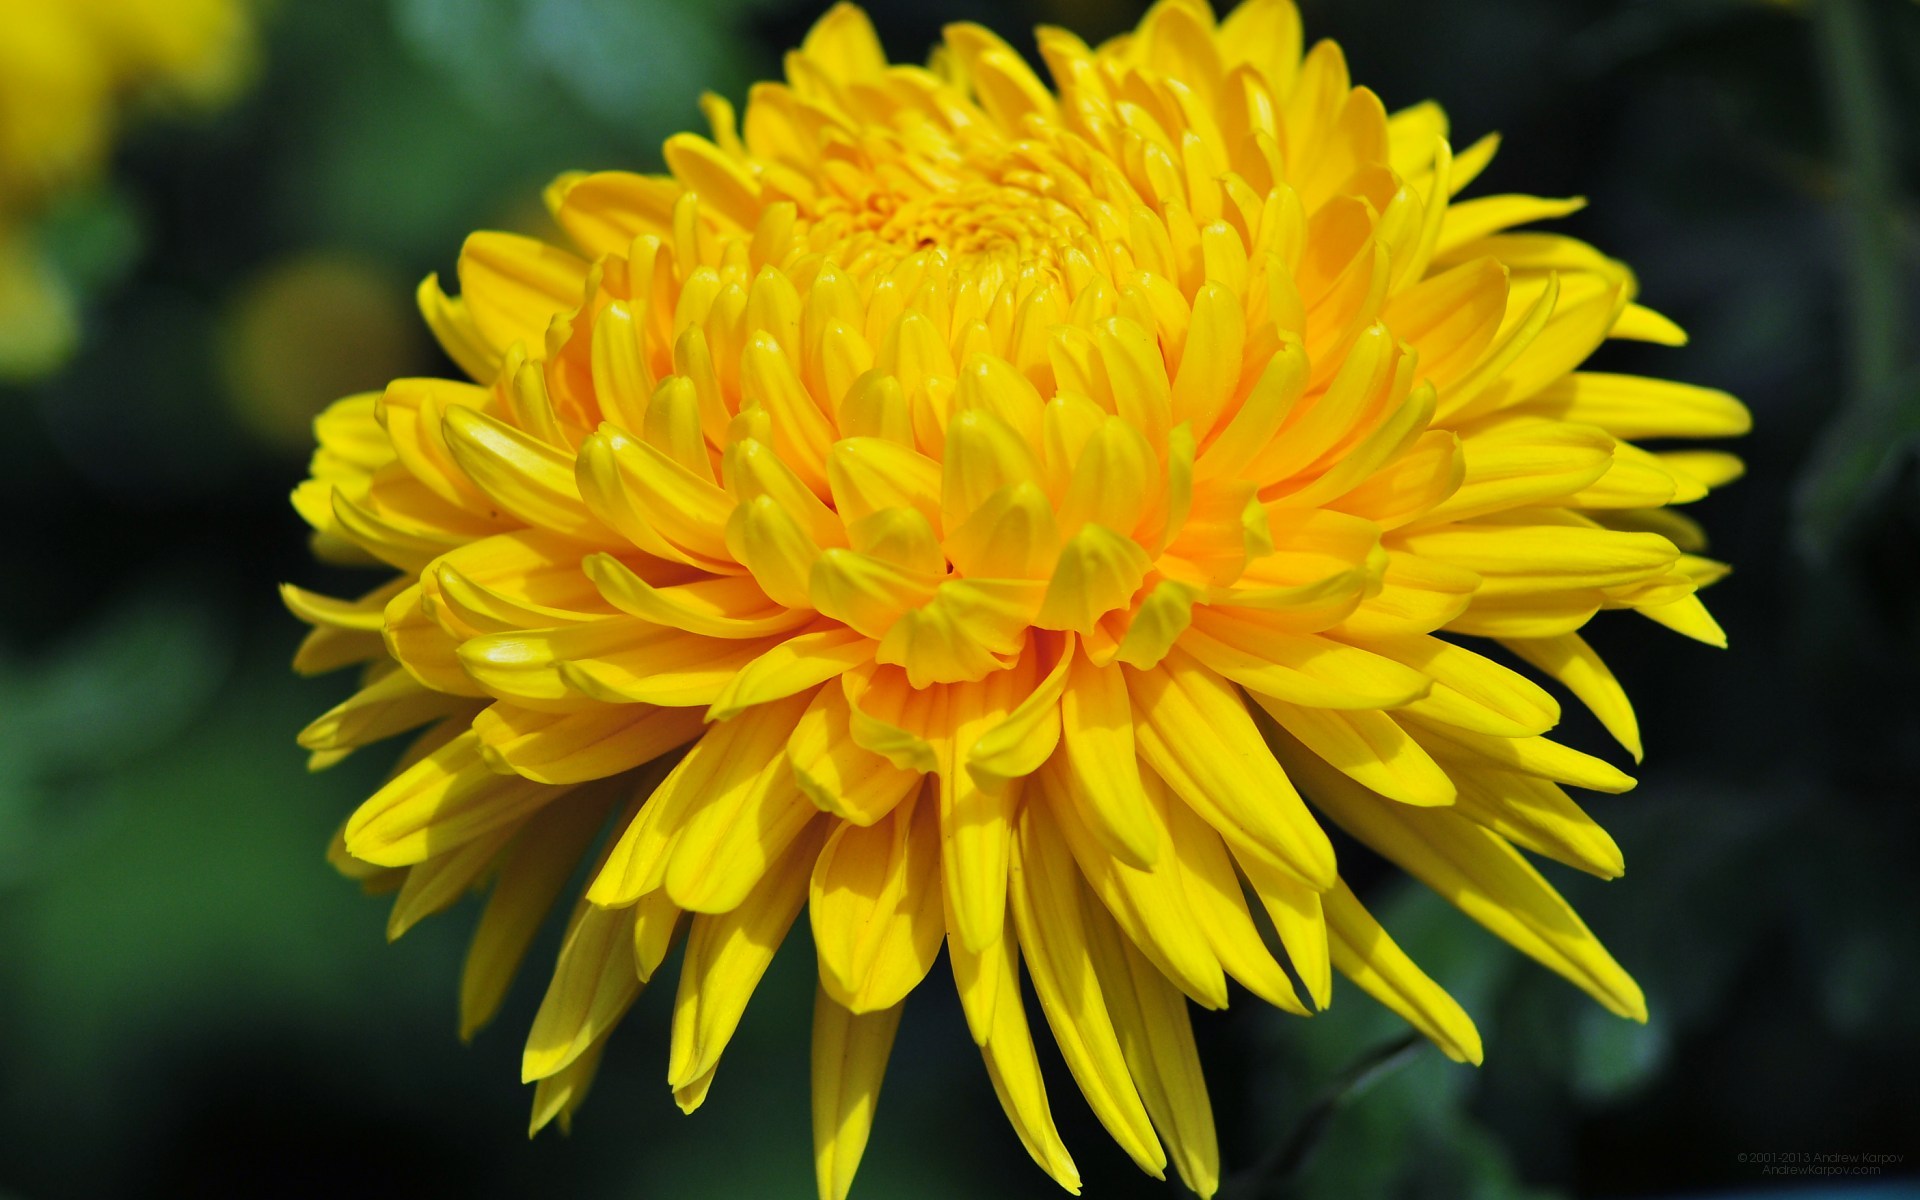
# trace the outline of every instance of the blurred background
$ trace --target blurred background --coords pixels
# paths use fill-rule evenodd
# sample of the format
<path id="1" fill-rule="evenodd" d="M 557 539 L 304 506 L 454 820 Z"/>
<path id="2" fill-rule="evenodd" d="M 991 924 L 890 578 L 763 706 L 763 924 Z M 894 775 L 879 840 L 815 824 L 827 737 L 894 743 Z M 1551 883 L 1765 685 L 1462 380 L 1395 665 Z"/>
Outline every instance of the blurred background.
<path id="1" fill-rule="evenodd" d="M 655 987 L 630 1017 L 571 1136 L 527 1140 L 519 1045 L 544 982 L 525 977 L 503 1017 L 466 1047 L 455 1037 L 455 984 L 471 906 L 386 944 L 384 910 L 324 864 L 325 839 L 380 775 L 376 752 L 310 777 L 292 735 L 345 693 L 344 678 L 296 679 L 286 665 L 300 634 L 272 585 L 359 589 L 309 562 L 286 492 L 302 476 L 312 414 L 336 396 L 445 367 L 410 307 L 413 283 L 452 262 L 469 229 L 539 227 L 539 188 L 566 167 L 656 168 L 664 135 L 697 125 L 703 86 L 740 101 L 818 13 L 794 0 L 335 0 L 254 7 L 184 0 L 75 0 L 179 32 L 193 11 L 203 43 L 93 81 L 80 153 L 55 179 L 0 178 L 0 310 L 31 290 L 46 320 L 0 322 L 0 498 L 10 529 L 0 584 L 0 1194 L 18 1197 L 389 1195 L 794 1198 L 812 1196 L 806 1080 L 811 958 L 803 921 L 758 994 L 707 1107 L 682 1118 L 662 1081 L 671 987 Z M 1478 189 L 1592 197 L 1567 227 L 1641 270 L 1644 298 L 1691 330 L 1690 348 L 1607 347 L 1601 364 L 1731 389 L 1755 410 L 1749 476 L 1697 512 L 1736 571 L 1710 598 L 1734 645 L 1723 654 L 1617 616 L 1590 627 L 1640 706 L 1649 752 L 1638 791 L 1591 805 L 1627 853 L 1625 881 L 1552 875 L 1647 989 L 1651 1025 L 1622 1024 L 1421 889 L 1378 871 L 1366 896 L 1405 947 L 1476 1016 L 1489 1049 L 1481 1070 L 1452 1066 L 1350 988 L 1310 1023 L 1245 1003 L 1197 1022 L 1221 1126 L 1230 1198 L 1909 1194 L 1920 1149 L 1920 803 L 1920 490 L 1914 453 L 1920 434 L 1920 5 L 1907 0 L 1452 0 L 1303 0 L 1309 36 L 1332 36 L 1392 109 L 1433 96 L 1452 111 L 1456 145 L 1499 129 L 1505 148 Z M 1000 1116 L 941 969 L 909 1007 L 856 1197 L 1051 1197 Z M 880 0 L 873 13 L 894 58 L 922 58 L 945 21 L 980 19 L 1018 43 L 1042 20 L 1101 37 L 1137 20 L 1135 0 Z M 39 23 L 65 0 L 0 0 L 0 140 L 57 110 L 27 87 L 60 45 Z M 1137 1173 L 1099 1130 L 1060 1070 L 1053 1103 L 1094 1198 L 1176 1196 Z M 1904 1154 L 1879 1180 L 1768 1178 L 1751 1160 L 1762 1154 Z M 1574 743 L 1603 751 L 1604 736 L 1574 721 Z"/>

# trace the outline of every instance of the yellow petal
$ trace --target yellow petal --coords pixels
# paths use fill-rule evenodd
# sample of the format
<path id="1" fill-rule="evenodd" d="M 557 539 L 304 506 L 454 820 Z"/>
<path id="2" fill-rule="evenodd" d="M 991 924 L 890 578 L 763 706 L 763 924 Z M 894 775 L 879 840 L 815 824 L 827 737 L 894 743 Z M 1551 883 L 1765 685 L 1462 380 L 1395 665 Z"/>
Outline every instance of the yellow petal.
<path id="1" fill-rule="evenodd" d="M 1596 791 L 1618 794 L 1633 789 L 1636 781 L 1604 761 L 1539 736 L 1518 738 L 1489 736 L 1450 726 L 1433 724 L 1412 715 L 1403 721 L 1407 728 L 1443 765 L 1487 768 L 1524 773 Z"/>
<path id="2" fill-rule="evenodd" d="M 697 824 L 699 833 L 688 841 L 680 889 L 685 897 L 707 901 L 750 885 L 766 868 L 768 860 L 796 836 L 792 821 L 813 811 L 795 791 L 780 747 L 806 703 L 802 698 L 752 708 L 738 717 L 712 725 L 667 774 L 635 819 L 624 829 L 587 891 L 592 902 L 610 907 L 629 904 L 666 883 L 670 863 L 679 853 L 684 835 Z M 723 855 L 731 869 L 704 881 L 690 876 L 706 855 Z M 731 836 L 726 827 L 730 819 L 743 826 Z"/>
<path id="3" fill-rule="evenodd" d="M 1665 539 L 1653 534 L 1638 534 L 1567 524 L 1526 524 L 1490 521 L 1482 523 L 1461 523 L 1404 535 L 1402 544 L 1412 552 L 1476 572 L 1484 577 L 1482 595 L 1497 596 L 1581 588 L 1609 587 L 1635 582 L 1665 571 L 1678 557 L 1678 551 Z"/>
<path id="4" fill-rule="evenodd" d="M 299 745 L 311 750 L 339 750 L 365 745 L 463 711 L 471 711 L 471 700 L 428 690 L 404 670 L 389 671 L 308 725 L 298 736 Z"/>
<path id="5" fill-rule="evenodd" d="M 518 821 L 561 796 L 566 789 L 495 774 L 480 755 L 478 734 L 467 732 L 449 742 L 395 777 L 360 806 L 349 820 L 346 831 L 347 848 L 355 857 L 384 866 L 406 866 Z"/>
<path id="6" fill-rule="evenodd" d="M 500 352 L 517 343 L 540 346 L 554 316 L 575 310 L 583 301 L 587 267 L 585 261 L 536 239 L 508 233 L 484 232 L 471 235 L 462 249 L 458 267 L 462 305 L 493 350 Z"/>
<path id="7" fill-rule="evenodd" d="M 1751 415 L 1739 401 L 1722 391 L 1659 379 L 1582 371 L 1571 373 L 1537 393 L 1527 408 L 1566 421 L 1597 425 L 1618 438 L 1634 440 L 1669 437 L 1729 437 L 1743 435 L 1751 430 Z"/>
<path id="8" fill-rule="evenodd" d="M 1437 253 L 1443 255 L 1456 248 L 1478 239 L 1515 226 L 1564 217 L 1586 206 L 1583 198 L 1555 199 L 1509 194 L 1456 203 L 1449 206 Z"/>
<path id="9" fill-rule="evenodd" d="M 536 1081 L 529 1127 L 529 1138 L 557 1119 L 563 1132 L 570 1132 L 572 1116 L 584 1102 L 596 1073 L 611 1031 L 601 1036 L 563 1069 Z"/>
<path id="10" fill-rule="evenodd" d="M 1378 653 L 1311 634 L 1297 634 L 1260 622 L 1254 612 L 1211 608 L 1196 612 L 1194 629 L 1181 642 L 1181 646 L 1210 669 L 1248 689 L 1293 704 L 1314 707 L 1357 709 L 1398 707 L 1424 696 L 1432 685 L 1424 674 Z"/>
<path id="11" fill-rule="evenodd" d="M 1166 814 L 1171 847 L 1178 864 L 1181 886 L 1201 934 L 1226 973 L 1262 999 L 1292 1013 L 1308 1015 L 1285 974 L 1264 943 L 1252 919 L 1233 860 L 1219 836 L 1186 805 L 1156 796 L 1156 807 Z"/>
<path id="12" fill-rule="evenodd" d="M 1558 723 L 1561 709 L 1551 696 L 1525 677 L 1462 646 L 1433 637 L 1415 634 L 1399 637 L 1366 639 L 1366 647 L 1428 676 L 1434 683 L 1427 695 L 1404 706 L 1404 711 L 1444 723 L 1495 736 L 1516 737 L 1541 734 Z"/>
<path id="13" fill-rule="evenodd" d="M 787 745 L 787 756 L 799 788 L 821 809 L 857 825 L 873 825 L 920 786 L 921 774 L 900 768 L 854 741 L 850 727 L 851 712 L 843 689 L 829 685 L 818 691 L 795 726 Z"/>
<path id="14" fill-rule="evenodd" d="M 1510 639 L 1502 643 L 1535 667 L 1558 681 L 1584 703 L 1601 723 L 1638 762 L 1643 755 L 1637 719 L 1624 690 L 1606 664 L 1578 634 L 1568 633 L 1552 638 Z"/>
<path id="15" fill-rule="evenodd" d="M 515 824 L 475 839 L 406 869 L 405 877 L 389 914 L 387 933 L 389 941 L 396 940 L 420 920 L 445 910 L 464 896 L 498 860 L 502 852 L 523 828 L 523 824 Z"/>
<path id="16" fill-rule="evenodd" d="M 905 445 L 876 437 L 849 437 L 835 442 L 827 458 L 827 469 L 836 511 L 848 523 L 889 508 L 911 507 L 922 513 L 931 523 L 938 523 L 941 464 Z"/>
<path id="17" fill-rule="evenodd" d="M 816 1179 L 820 1200 L 846 1200 L 868 1140 L 885 1071 L 903 1006 L 858 1015 L 839 1005 L 823 989 L 816 992 L 812 1041 L 812 1117 Z"/>
<path id="18" fill-rule="evenodd" d="M 1554 783 L 1534 777 L 1502 772 L 1464 772 L 1456 779 L 1460 790 L 1455 811 L 1523 848 L 1606 879 L 1618 878 L 1624 871 L 1624 859 L 1614 840 Z"/>
<path id="19" fill-rule="evenodd" d="M 1043 579 L 1051 575 L 1060 550 L 1060 535 L 1052 505 L 1039 486 L 1029 480 L 994 492 L 947 540 L 944 550 L 958 572 L 966 577 L 996 579 Z"/>
<path id="20" fill-rule="evenodd" d="M 1325 1010 L 1331 999 L 1331 964 L 1321 894 L 1283 873 L 1246 856 L 1236 855 L 1236 859 L 1273 925 L 1294 970 L 1305 985 L 1314 1007 Z"/>
<path id="21" fill-rule="evenodd" d="M 802 44 L 802 53 L 818 61 L 836 78 L 856 80 L 877 76 L 887 68 L 888 61 L 869 19 L 861 8 L 849 3 L 839 3 L 834 5 L 813 24 Z"/>
<path id="22" fill-rule="evenodd" d="M 1191 909 L 1177 859 L 1169 854 L 1158 857 L 1148 868 L 1132 868 L 1121 863 L 1095 838 L 1084 801 L 1069 778 L 1062 759 L 1056 758 L 1035 779 L 1088 885 L 1135 945 L 1179 988 L 1207 1008 L 1224 1008 L 1228 997 L 1224 973 Z M 1147 823 L 1156 842 L 1165 841 L 1172 802 L 1158 779 L 1148 775 Z"/>
<path id="23" fill-rule="evenodd" d="M 824 822 L 818 821 L 794 844 L 741 905 L 725 913 L 698 915 L 691 920 L 674 1007 L 668 1074 L 669 1085 L 677 1089 L 693 1085 L 714 1070 L 754 991 L 806 900 L 808 878 L 824 832 Z"/>
<path id="24" fill-rule="evenodd" d="M 1017 938 L 1010 913 L 1001 936 L 990 939 L 983 951 L 970 951 L 950 932 L 947 949 L 968 1022 L 1004 1112 L 1033 1160 L 1069 1193 L 1079 1194 L 1080 1178 L 1053 1121 L 1018 982 Z M 953 913 L 947 914 L 951 930 Z"/>
<path id="25" fill-rule="evenodd" d="M 759 186 L 743 166 L 732 161 L 710 141 L 697 135 L 681 133 L 667 139 L 663 152 L 668 168 L 678 180 L 699 197 L 703 213 L 715 214 L 739 229 L 752 229 L 756 225 L 760 209 Z"/>
<path id="26" fill-rule="evenodd" d="M 636 705 L 604 706 L 566 714 L 521 708 L 502 701 L 477 714 L 472 725 L 480 740 L 480 752 L 494 769 L 545 784 L 573 784 L 607 777 L 635 768 L 699 737 L 704 727 L 697 710 Z"/>
<path id="27" fill-rule="evenodd" d="M 1024 812 L 1012 864 L 1013 913 L 1031 978 L 1062 1055 L 1099 1121 L 1143 1171 L 1162 1178 L 1166 1160 L 1131 1077 L 1108 1013 L 1087 945 L 1078 872 L 1045 805 L 1031 805 Z"/>
<path id="28" fill-rule="evenodd" d="M 709 481 L 698 476 L 653 447 L 607 426 L 581 443 L 575 465 L 577 489 L 582 500 L 599 521 L 647 553 L 720 573 L 738 573 L 726 536 L 727 522 L 734 506 L 732 497 Z"/>
<path id="29" fill-rule="evenodd" d="M 1313 789 L 1316 804 L 1346 830 L 1412 874 L 1492 932 L 1582 988 L 1612 1012 L 1644 1022 L 1647 1014 L 1641 991 L 1560 896 L 1519 853 L 1495 833 L 1451 812 L 1383 802 L 1324 766 L 1302 766 L 1302 775 Z"/>
<path id="30" fill-rule="evenodd" d="M 1128 866 L 1144 869 L 1152 864 L 1160 851 L 1158 832 L 1143 785 L 1134 740 L 1134 716 L 1124 676 L 1118 667 L 1096 667 L 1082 658 L 1071 664 L 1071 675 L 1061 700 L 1064 759 L 1075 801 L 1087 817 L 1087 824 L 1106 851 Z"/>
<path id="31" fill-rule="evenodd" d="M 461 667 L 492 694 L 535 706 L 578 708 L 583 698 L 609 704 L 642 703 L 681 707 L 703 707 L 713 703 L 743 668 L 777 644 L 774 639 L 709 639 L 631 618 L 622 617 L 553 629 L 515 631 L 470 639 L 458 649 Z"/>
<path id="32" fill-rule="evenodd" d="M 1034 624 L 1045 629 L 1092 633 L 1101 617 L 1127 605 L 1140 586 L 1151 564 L 1144 550 L 1131 539 L 1097 524 L 1086 524 L 1064 546 Z"/>
<path id="33" fill-rule="evenodd" d="M 1212 1110 L 1184 999 L 1159 971 L 1102 914 L 1090 909 L 1086 925 L 1089 949 L 1131 1077 L 1179 1175 L 1188 1188 L 1203 1198 L 1211 1197 L 1219 1185 L 1219 1157 Z"/>
<path id="34" fill-rule="evenodd" d="M 748 576 L 724 576 L 656 587 L 620 560 L 605 553 L 587 556 L 580 565 L 606 599 L 622 611 L 651 622 L 708 637 L 760 637 L 795 630 L 812 619 L 811 613 L 779 607 Z"/>
<path id="35" fill-rule="evenodd" d="M 785 698 L 830 680 L 853 667 L 869 662 L 873 655 L 873 644 L 853 630 L 830 626 L 790 637 L 767 648 L 762 654 L 741 666 L 715 699 L 707 714 L 709 720 L 727 720 L 754 706 Z"/>
<path id="36" fill-rule="evenodd" d="M 477 924 L 465 959 L 460 992 L 460 1037 L 468 1039 L 495 1015 L 527 950 L 560 891 L 578 868 L 580 858 L 605 823 L 612 795 L 596 789 L 580 789 L 535 816 L 525 827 L 528 835 L 520 838 L 499 868 L 497 880 Z"/>
<path id="37" fill-rule="evenodd" d="M 996 792 L 979 786 L 950 747 L 944 754 L 939 773 L 939 811 L 942 834 L 942 876 L 948 900 L 963 942 L 971 949 L 979 952 L 1000 935 L 1007 894 L 1007 875 L 1013 822 L 1020 785 L 1017 781 Z"/>
<path id="38" fill-rule="evenodd" d="M 924 794 L 909 798 L 869 829 L 843 823 L 828 838 L 811 875 L 809 909 L 822 985 L 835 1002 L 859 1014 L 895 1008 L 931 969 L 945 934 L 939 873 L 938 797 Z"/>
<path id="39" fill-rule="evenodd" d="M 1413 963 L 1357 900 L 1342 879 L 1324 896 L 1334 962 L 1338 969 L 1362 989 L 1414 1026 L 1453 1060 L 1478 1065 L 1483 1058 L 1481 1036 L 1461 1006 Z"/>
<path id="40" fill-rule="evenodd" d="M 1124 671 L 1136 718 L 1136 738 L 1142 760 L 1242 854 L 1250 854 L 1294 875 L 1316 890 L 1329 884 L 1334 873 L 1332 847 L 1266 746 L 1239 696 L 1219 677 L 1177 651 L 1153 671 Z"/>
<path id="41" fill-rule="evenodd" d="M 1423 519 L 1461 520 L 1542 502 L 1575 493 L 1607 474 L 1614 457 L 1614 438 L 1596 426 L 1544 421 L 1516 421 L 1462 438 L 1463 476 L 1453 494 L 1423 515 Z"/>
<path id="42" fill-rule="evenodd" d="M 735 742 L 734 751 L 758 769 L 745 786 L 696 798 L 680 820 L 663 874 L 665 889 L 682 907 L 695 912 L 723 912 L 740 904 L 818 811 L 800 792 L 782 752 L 792 727 L 811 698 L 802 695 L 752 709 L 753 725 Z"/>
<path id="43" fill-rule="evenodd" d="M 632 931 L 635 915 L 632 909 L 604 909 L 581 901 L 573 914 L 546 994 L 529 1034 L 522 1062 L 523 1083 L 543 1078 L 565 1068 L 607 1033 L 641 988 L 634 965 Z"/>

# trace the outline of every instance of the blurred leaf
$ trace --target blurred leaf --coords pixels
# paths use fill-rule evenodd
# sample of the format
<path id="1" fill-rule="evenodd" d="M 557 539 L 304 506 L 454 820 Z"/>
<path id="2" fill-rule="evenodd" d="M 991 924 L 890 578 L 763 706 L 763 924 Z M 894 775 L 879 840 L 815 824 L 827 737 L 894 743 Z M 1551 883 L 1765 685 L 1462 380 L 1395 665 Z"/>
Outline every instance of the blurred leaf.
<path id="1" fill-rule="evenodd" d="M 40 224 L 41 241 L 62 276 L 84 297 L 110 289 L 122 281 L 136 263 L 143 249 L 144 235 L 132 204 L 121 190 L 110 183 L 63 197 Z"/>
<path id="2" fill-rule="evenodd" d="M 178 583 L 155 581 L 121 602 L 88 628 L 34 662 L 9 666 L 0 675 L 7 699 L 8 719 L 0 724 L 0 886 L 15 885 L 57 863 L 56 845 L 95 814 L 85 801 L 89 784 L 172 741 L 201 711 L 226 672 L 231 647 L 204 602 Z"/>
<path id="3" fill-rule="evenodd" d="M 1596 1007 L 1582 1008 L 1572 1032 L 1573 1063 L 1571 1083 L 1580 1095 L 1589 1101 L 1602 1102 L 1614 1099 L 1644 1084 L 1665 1065 L 1668 1050 L 1666 1022 L 1655 1018 L 1644 1026 L 1620 1018 Z"/>
<path id="4" fill-rule="evenodd" d="M 1835 543 L 1859 517 L 1865 500 L 1920 433 L 1920 374 L 1909 359 L 1912 347 L 1900 253 L 1894 124 L 1896 118 L 1884 76 L 1881 39 L 1865 0 L 1821 0 L 1813 6 L 1814 48 L 1819 52 L 1843 176 L 1840 214 L 1846 239 L 1848 398 L 1822 437 L 1800 483 L 1796 537 L 1802 553 L 1815 563 L 1831 562 Z"/>
<path id="5" fill-rule="evenodd" d="M 1372 1051 L 1346 1070 L 1308 1109 L 1295 1128 L 1268 1160 L 1226 1182 L 1221 1191 L 1222 1200 L 1262 1200 L 1282 1194 L 1292 1187 L 1325 1143 L 1333 1121 L 1341 1110 L 1365 1096 L 1378 1083 L 1409 1065 L 1426 1045 L 1419 1035 L 1410 1033 Z"/>
<path id="6" fill-rule="evenodd" d="M 631 121 L 637 114 L 662 110 L 691 112 L 691 101 L 704 89 L 725 88 L 726 41 L 731 23 L 728 8 L 739 0 L 705 4 L 661 3 L 644 5 L 625 0 L 524 0 L 524 38 L 541 56 L 551 78 L 602 119 L 614 123 Z M 647 62 L 646 70 L 634 70 L 634 63 Z"/>

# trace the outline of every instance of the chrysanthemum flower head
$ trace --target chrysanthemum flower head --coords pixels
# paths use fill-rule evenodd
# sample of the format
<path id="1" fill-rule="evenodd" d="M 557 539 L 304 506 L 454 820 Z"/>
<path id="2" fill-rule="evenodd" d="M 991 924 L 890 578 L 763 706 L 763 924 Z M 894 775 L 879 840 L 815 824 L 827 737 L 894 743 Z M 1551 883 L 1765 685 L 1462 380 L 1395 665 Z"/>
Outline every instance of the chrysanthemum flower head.
<path id="1" fill-rule="evenodd" d="M 1219 1179 L 1212 1120 L 1187 1014 L 1246 993 L 1302 1016 L 1329 1003 L 1337 970 L 1464 1062 L 1482 1056 L 1472 1021 L 1391 940 L 1343 882 L 1326 826 L 1340 827 L 1623 1016 L 1644 1018 L 1641 992 L 1535 869 L 1529 853 L 1612 878 L 1622 856 L 1563 788 L 1623 792 L 1633 781 L 1610 764 L 1547 739 L 1560 706 L 1530 675 L 1483 655 L 1491 642 L 1584 702 L 1637 758 L 1638 733 L 1620 686 L 1577 631 L 1601 609 L 1631 610 L 1705 642 L 1722 639 L 1694 592 L 1721 574 L 1692 522 L 1670 510 L 1738 473 L 1725 454 L 1640 449 L 1636 441 L 1741 433 L 1739 403 L 1704 388 L 1577 369 L 1608 337 L 1679 342 L 1672 323 L 1635 303 L 1633 276 L 1582 242 L 1512 229 L 1578 206 L 1516 194 L 1455 202 L 1494 153 L 1491 138 L 1456 156 L 1433 104 L 1390 115 L 1327 42 L 1306 53 L 1288 0 L 1251 0 L 1220 22 L 1199 0 L 1164 0 L 1129 34 L 1095 50 L 1057 28 L 1038 35 L 1052 86 L 984 28 L 953 26 L 928 67 L 890 65 L 858 9 L 832 9 L 741 114 L 710 96 L 711 135 L 670 138 L 664 175 L 568 175 L 548 195 L 569 247 L 484 232 L 467 240 L 455 298 L 430 279 L 419 293 L 428 322 L 472 382 L 412 378 L 332 407 L 299 505 L 326 554 L 374 558 L 401 574 L 357 601 L 286 592 L 315 629 L 296 662 L 303 671 L 362 665 L 363 689 L 303 733 L 319 765 L 393 733 L 428 727 L 335 845 L 343 869 L 398 890 L 392 931 L 488 886 L 460 998 L 467 1033 L 491 1017 L 535 930 L 584 856 L 593 861 L 524 1055 L 538 1126 L 577 1107 L 612 1028 L 680 938 L 669 1081 L 684 1109 L 701 1103 L 756 982 L 803 911 L 818 954 L 814 1115 L 821 1194 L 844 1196 L 865 1143 L 900 1008 L 945 950 L 970 1028 L 1010 1122 L 1038 1164 L 1071 1190 L 1079 1179 L 1050 1115 L 1023 993 L 1029 989 L 1092 1110 L 1136 1163 L 1210 1195 Z"/>

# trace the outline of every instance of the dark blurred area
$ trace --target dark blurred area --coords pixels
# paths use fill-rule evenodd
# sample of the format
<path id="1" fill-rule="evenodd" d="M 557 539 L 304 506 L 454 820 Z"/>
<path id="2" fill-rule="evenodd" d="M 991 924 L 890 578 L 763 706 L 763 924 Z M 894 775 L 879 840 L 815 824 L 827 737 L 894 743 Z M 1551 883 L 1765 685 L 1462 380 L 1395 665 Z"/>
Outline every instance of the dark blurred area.
<path id="1" fill-rule="evenodd" d="M 812 963 L 803 921 L 757 995 L 706 1108 L 682 1118 L 663 1082 L 671 986 L 655 986 L 629 1019 L 572 1134 L 528 1140 L 518 1055 L 558 933 L 551 929 L 501 1018 L 467 1047 L 455 1037 L 455 987 L 471 906 L 386 944 L 383 911 L 323 862 L 325 839 L 380 775 L 375 753 L 310 777 L 292 735 L 347 686 L 287 670 L 299 633 L 273 586 L 365 587 L 311 563 L 286 493 L 303 474 L 310 417 L 327 399 L 444 366 L 411 307 L 411 285 L 451 262 L 469 229 L 538 227 L 540 187 L 568 167 L 657 169 L 663 136 L 698 124 L 702 87 L 741 100 L 818 13 L 785 0 L 289 0 L 266 10 L 257 84 L 224 113 L 141 125 L 120 145 L 110 179 L 62 206 L 56 239 L 97 283 L 72 365 L 38 384 L 0 388 L 0 501 L 12 515 L 0 602 L 0 1194 L 27 1198 L 341 1195 L 811 1197 L 807 1078 Z M 1707 597 L 1733 642 L 1722 654 L 1613 613 L 1589 629 L 1638 703 L 1649 751 L 1637 791 L 1590 805 L 1627 854 L 1624 881 L 1550 874 L 1648 991 L 1649 1026 L 1620 1023 L 1426 892 L 1380 871 L 1367 898 L 1400 941 L 1480 1022 L 1488 1061 L 1473 1071 L 1423 1048 L 1393 1054 L 1404 1027 L 1350 988 L 1311 1022 L 1240 1002 L 1196 1021 L 1221 1127 L 1229 1198 L 1911 1195 L 1920 1145 L 1920 601 L 1920 326 L 1920 5 L 1907 0 L 1455 0 L 1303 0 L 1309 37 L 1334 37 L 1391 110 L 1431 97 L 1451 110 L 1456 146 L 1498 129 L 1504 149 L 1476 190 L 1587 195 L 1592 207 L 1563 224 L 1639 270 L 1645 299 L 1691 331 L 1687 349 L 1611 345 L 1596 364 L 1726 388 L 1754 409 L 1748 477 L 1696 511 L 1736 573 Z M 1004 1124 L 941 967 L 909 1007 L 856 1197 L 1055 1196 Z M 946 21 L 979 19 L 1024 47 L 1036 22 L 1105 37 L 1138 19 L 1132 0 L 883 0 L 872 11 L 895 59 L 921 59 Z M 1138 1173 L 1097 1126 L 1054 1056 L 1053 1106 L 1094 1198 L 1180 1195 Z M 1902 1154 L 1874 1179 L 1764 1175 L 1763 1155 Z M 1604 736 L 1569 713 L 1572 742 L 1605 753 Z"/>

